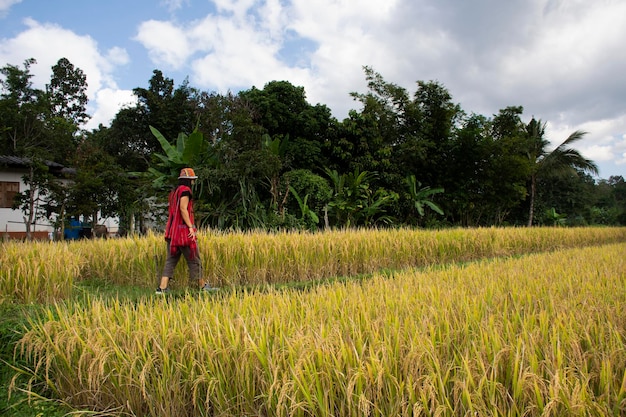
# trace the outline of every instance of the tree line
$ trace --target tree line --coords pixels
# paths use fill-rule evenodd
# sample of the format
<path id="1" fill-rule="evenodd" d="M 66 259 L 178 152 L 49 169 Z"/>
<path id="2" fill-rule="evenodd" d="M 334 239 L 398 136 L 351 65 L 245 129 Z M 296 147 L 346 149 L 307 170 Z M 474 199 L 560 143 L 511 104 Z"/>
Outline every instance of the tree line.
<path id="1" fill-rule="evenodd" d="M 36 61 L 30 58 L 21 67 L 9 64 L 0 69 L 0 154 L 25 157 L 34 162 L 25 183 L 45 195 L 45 213 L 63 224 L 70 215 L 87 217 L 97 223 L 98 217 L 119 216 L 124 230 L 139 230 L 162 221 L 165 199 L 181 167 L 192 166 L 199 175 L 194 196 L 199 226 L 220 229 L 318 229 L 328 227 L 469 226 L 626 224 L 626 185 L 622 176 L 594 180 L 597 168 L 594 162 L 586 159 L 572 146 L 586 134 L 576 130 L 552 151 L 545 131 L 546 123 L 534 117 L 524 123 L 522 106 L 509 106 L 490 116 L 468 112 L 455 102 L 446 87 L 435 81 L 418 81 L 414 93 L 386 80 L 370 67 L 363 67 L 368 91 L 350 93 L 361 109 L 351 111 L 343 121 L 337 120 L 325 104 L 308 104 L 304 88 L 285 81 L 270 81 L 264 87 L 220 94 L 191 87 L 186 79 L 179 86 L 155 69 L 147 87 L 133 89 L 137 103 L 120 109 L 110 124 L 88 131 L 81 128 L 88 119 L 85 74 L 63 57 L 52 69 L 50 82 L 43 91 L 32 87 L 30 68 Z M 48 159 L 76 169 L 69 185 L 62 185 L 45 170 Z M 22 192 L 16 200 L 16 207 L 33 212 L 32 193 Z"/>

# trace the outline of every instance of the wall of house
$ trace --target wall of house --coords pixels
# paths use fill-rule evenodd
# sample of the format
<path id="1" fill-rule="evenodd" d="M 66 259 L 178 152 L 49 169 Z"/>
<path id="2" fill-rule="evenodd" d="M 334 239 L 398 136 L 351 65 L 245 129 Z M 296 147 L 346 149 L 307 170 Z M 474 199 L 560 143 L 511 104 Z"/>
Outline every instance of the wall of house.
<path id="1" fill-rule="evenodd" d="M 25 214 L 19 209 L 15 210 L 0 207 L 0 238 L 22 239 L 26 237 L 26 227 L 24 221 Z M 31 234 L 36 239 L 53 239 L 54 227 L 53 223 L 54 219 L 38 219 L 34 225 L 31 225 Z M 25 172 L 6 170 L 8 171 L 0 171 L 0 181 L 13 182 L 19 182 L 19 192 L 22 192 L 28 188 L 21 179 Z M 116 218 L 101 219 L 97 223 L 107 226 L 108 237 L 112 237 L 117 234 L 119 227 L 119 220 Z"/>
<path id="2" fill-rule="evenodd" d="M 12 238 L 20 238 L 26 235 L 26 227 L 24 221 L 24 214 L 20 209 L 15 210 L 8 208 L 0 208 L 0 235 L 5 236 L 7 235 Z M 42 220 L 37 220 L 37 224 L 31 225 L 31 231 L 36 238 L 41 239 L 45 239 L 50 238 L 54 229 L 50 221 Z M 23 192 L 27 188 L 22 179 L 24 172 L 10 171 L 5 172 L 0 172 L 0 181 L 13 182 L 19 182 L 19 192 Z"/>

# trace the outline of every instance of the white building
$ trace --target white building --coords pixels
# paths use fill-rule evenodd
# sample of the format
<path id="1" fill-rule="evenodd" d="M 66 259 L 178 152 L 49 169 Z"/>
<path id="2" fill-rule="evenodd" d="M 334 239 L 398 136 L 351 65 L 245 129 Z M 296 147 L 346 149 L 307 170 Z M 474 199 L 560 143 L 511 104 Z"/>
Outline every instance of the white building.
<path id="1" fill-rule="evenodd" d="M 25 213 L 19 209 L 12 210 L 14 196 L 18 193 L 25 191 L 29 187 L 23 182 L 23 177 L 28 174 L 30 163 L 29 159 L 11 156 L 0 156 L 0 236 L 4 238 L 19 239 L 26 237 Z M 54 232 L 54 226 L 55 218 L 47 218 L 40 205 L 35 207 L 37 214 L 32 221 L 36 222 L 31 225 L 31 236 L 35 239 L 52 239 Z M 75 173 L 75 170 L 53 162 L 45 162 L 52 174 L 58 176 L 60 181 L 69 182 L 65 177 Z M 106 225 L 110 236 L 118 232 L 118 219 L 99 219 L 98 223 Z"/>

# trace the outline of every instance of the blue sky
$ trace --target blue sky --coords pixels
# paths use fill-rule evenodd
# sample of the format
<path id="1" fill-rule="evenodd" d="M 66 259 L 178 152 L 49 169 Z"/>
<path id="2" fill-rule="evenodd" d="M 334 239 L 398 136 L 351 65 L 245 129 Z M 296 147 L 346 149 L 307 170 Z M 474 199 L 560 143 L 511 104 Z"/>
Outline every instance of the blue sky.
<path id="1" fill-rule="evenodd" d="M 626 0 L 617 0 L 403 0 L 211 0 L 0 0 L 0 65 L 19 65 L 32 56 L 38 63 L 31 68 L 36 86 L 43 87 L 49 80 L 51 66 L 64 56 L 87 74 L 90 119 L 87 129 L 108 123 L 122 105 L 133 101 L 132 88 L 146 87 L 154 69 L 159 69 L 178 85 L 188 76 L 191 86 L 222 93 L 263 86 L 271 80 L 286 80 L 305 89 L 310 104 L 326 104 L 341 121 L 351 109 L 359 109 L 348 93 L 367 91 L 362 66 L 370 66 L 387 80 L 414 92 L 418 80 L 435 80 L 447 87 L 456 102 L 466 111 L 491 116 L 506 106 L 523 105 L 525 122 L 534 116 L 548 123 L 547 135 L 555 146 L 577 129 L 589 132 L 576 148 L 599 165 L 602 179 L 614 175 L 626 176 L 626 76 Z"/>

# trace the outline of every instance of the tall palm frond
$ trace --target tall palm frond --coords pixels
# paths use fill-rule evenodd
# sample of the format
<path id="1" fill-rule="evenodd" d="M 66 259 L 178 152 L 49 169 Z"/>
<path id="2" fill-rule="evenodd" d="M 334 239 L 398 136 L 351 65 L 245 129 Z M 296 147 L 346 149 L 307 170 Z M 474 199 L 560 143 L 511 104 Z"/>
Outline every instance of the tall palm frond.
<path id="1" fill-rule="evenodd" d="M 598 174 L 598 167 L 593 161 L 583 157 L 578 150 L 569 146 L 582 139 L 588 133 L 584 131 L 578 130 L 569 135 L 567 139 L 551 152 L 548 151 L 549 142 L 545 137 L 545 130 L 546 124 L 533 118 L 527 126 L 527 132 L 529 143 L 528 152 L 528 156 L 532 166 L 530 182 L 530 204 L 528 226 L 532 226 L 535 200 L 537 179 L 548 172 L 553 173 L 562 173 L 574 170 L 578 170 Z"/>

